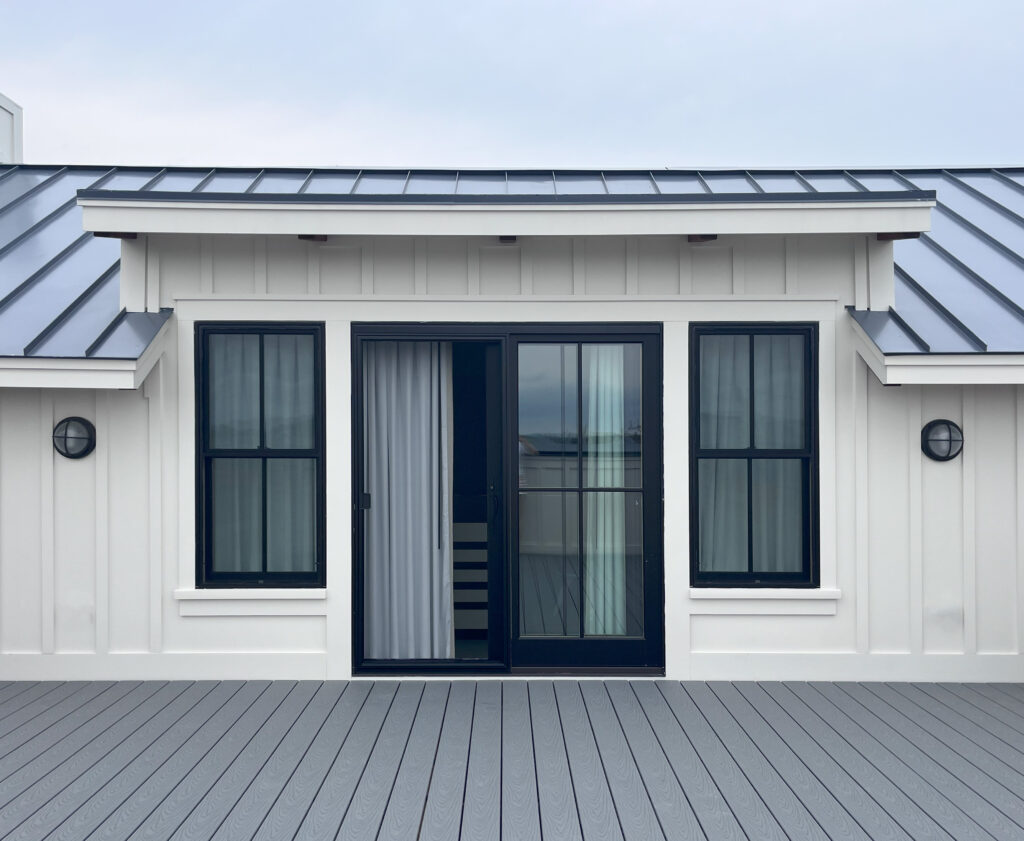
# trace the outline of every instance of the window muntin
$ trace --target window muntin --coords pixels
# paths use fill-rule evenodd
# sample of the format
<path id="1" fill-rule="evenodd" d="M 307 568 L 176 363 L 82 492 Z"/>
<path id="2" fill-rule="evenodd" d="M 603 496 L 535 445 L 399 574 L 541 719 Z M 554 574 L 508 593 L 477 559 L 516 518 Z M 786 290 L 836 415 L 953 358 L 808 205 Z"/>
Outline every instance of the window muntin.
<path id="1" fill-rule="evenodd" d="M 817 536 L 816 325 L 702 324 L 691 326 L 691 583 L 695 586 L 818 586 Z"/>
<path id="2" fill-rule="evenodd" d="M 319 324 L 199 324 L 196 329 L 197 420 L 197 586 L 242 587 L 324 586 L 323 329 Z"/>

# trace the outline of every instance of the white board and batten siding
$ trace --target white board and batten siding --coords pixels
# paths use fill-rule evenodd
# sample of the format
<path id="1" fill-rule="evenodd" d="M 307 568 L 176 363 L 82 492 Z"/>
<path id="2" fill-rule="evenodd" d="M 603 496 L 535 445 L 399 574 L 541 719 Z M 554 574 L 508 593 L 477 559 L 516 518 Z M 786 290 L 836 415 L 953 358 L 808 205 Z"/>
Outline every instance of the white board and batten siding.
<path id="1" fill-rule="evenodd" d="M 885 308 L 891 296 L 891 247 L 864 236 L 737 236 L 692 246 L 682 237 L 522 237 L 513 245 L 466 237 L 333 237 L 323 244 L 282 237 L 155 235 L 125 242 L 123 298 L 131 306 L 172 306 L 176 312 L 159 362 L 140 391 L 88 392 L 9 389 L 0 394 L 0 652 L 0 679 L 100 677 L 347 677 L 351 674 L 350 325 L 358 321 L 652 321 L 664 323 L 666 661 L 669 678 L 963 679 L 1019 680 L 1024 666 L 1024 388 L 1016 386 L 882 386 L 858 357 L 845 305 Z M 327 335 L 327 591 L 195 591 L 193 324 L 201 320 L 280 320 L 324 321 Z M 695 592 L 689 588 L 688 457 L 688 328 L 691 321 L 816 321 L 820 323 L 821 591 Z M 72 413 L 94 419 L 99 433 L 96 453 L 80 462 L 61 459 L 48 442 L 53 421 Z M 934 416 L 961 422 L 967 442 L 962 457 L 947 464 L 930 463 L 919 451 L 920 428 Z"/>

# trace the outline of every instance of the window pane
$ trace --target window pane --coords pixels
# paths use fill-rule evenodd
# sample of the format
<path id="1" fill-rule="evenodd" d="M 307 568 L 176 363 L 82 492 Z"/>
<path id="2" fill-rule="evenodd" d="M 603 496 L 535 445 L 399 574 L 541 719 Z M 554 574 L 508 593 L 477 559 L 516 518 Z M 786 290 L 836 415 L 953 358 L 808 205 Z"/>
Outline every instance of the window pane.
<path id="1" fill-rule="evenodd" d="M 698 507 L 699 511 L 698 554 L 699 569 L 703 572 L 746 572 L 748 568 L 747 535 L 747 461 L 743 459 L 700 459 L 698 463 Z"/>
<path id="2" fill-rule="evenodd" d="M 261 461 L 257 459 L 212 459 L 212 568 L 214 572 L 259 572 L 262 568 L 262 494 Z"/>
<path id="3" fill-rule="evenodd" d="M 642 494 L 634 492 L 589 492 L 584 494 L 584 629 L 587 636 L 640 636 L 643 632 L 643 554 L 642 537 L 643 509 Z"/>
<path id="4" fill-rule="evenodd" d="M 314 337 L 307 334 L 292 335 L 268 334 L 264 338 L 264 410 L 266 447 L 277 449 L 310 449 L 314 447 Z"/>
<path id="5" fill-rule="evenodd" d="M 805 337 L 801 335 L 758 335 L 754 337 L 754 373 L 755 447 L 771 449 L 802 449 L 805 445 L 804 371 Z"/>
<path id="6" fill-rule="evenodd" d="M 589 487 L 640 487 L 642 483 L 641 456 L 642 412 L 642 345 L 632 344 L 586 344 L 582 346 L 582 413 L 584 484 Z"/>
<path id="7" fill-rule="evenodd" d="M 315 514 L 316 510 L 316 461 L 312 459 L 268 459 L 266 465 L 267 487 L 267 572 L 308 573 L 315 571 L 316 548 Z"/>
<path id="8" fill-rule="evenodd" d="M 702 335 L 700 341 L 700 447 L 706 449 L 744 449 L 750 446 L 750 402 L 749 335 Z"/>
<path id="9" fill-rule="evenodd" d="M 208 337 L 209 381 L 207 387 L 209 407 L 209 423 L 210 447 L 218 449 L 243 449 L 259 447 L 259 334 L 213 334 Z"/>
<path id="10" fill-rule="evenodd" d="M 803 465 L 799 459 L 755 459 L 752 464 L 753 572 L 798 573 L 803 569 L 803 544 L 805 529 L 803 506 Z"/>
<path id="11" fill-rule="evenodd" d="M 574 493 L 529 492 L 519 494 L 519 566 L 520 636 L 542 635 L 578 637 L 580 629 L 579 592 L 578 496 Z"/>
<path id="12" fill-rule="evenodd" d="M 563 487 L 576 487 L 578 483 L 577 364 L 577 346 L 573 344 L 520 344 L 519 349 L 519 486 L 524 488 Z"/>

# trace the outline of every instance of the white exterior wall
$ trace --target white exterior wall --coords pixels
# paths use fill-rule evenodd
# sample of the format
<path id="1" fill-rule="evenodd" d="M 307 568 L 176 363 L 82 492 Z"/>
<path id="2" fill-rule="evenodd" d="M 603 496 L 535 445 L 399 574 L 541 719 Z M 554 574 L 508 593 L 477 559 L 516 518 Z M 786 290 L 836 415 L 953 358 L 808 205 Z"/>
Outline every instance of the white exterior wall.
<path id="1" fill-rule="evenodd" d="M 666 663 L 671 678 L 962 679 L 1020 680 L 1024 674 L 1024 386 L 881 386 L 856 354 L 846 304 L 886 306 L 891 292 L 891 247 L 864 236 L 820 235 L 796 237 L 723 237 L 713 243 L 691 246 L 681 237 L 522 238 L 512 247 L 488 238 L 335 238 L 321 245 L 290 237 L 154 236 L 124 243 L 124 296 L 176 310 L 162 358 L 139 392 L 0 390 L 0 652 L 0 677 L 347 677 L 351 674 L 350 326 L 353 321 L 653 321 L 664 322 Z M 327 431 L 327 591 L 195 591 L 193 324 L 200 320 L 322 320 L 326 325 Z M 821 591 L 691 591 L 689 586 L 687 385 L 689 321 L 808 320 L 820 322 Z M 95 454 L 79 462 L 57 457 L 48 440 L 54 421 L 71 413 L 95 420 L 99 441 Z M 962 457 L 945 465 L 930 462 L 919 453 L 922 423 L 941 415 L 962 423 L 967 443 Z"/>

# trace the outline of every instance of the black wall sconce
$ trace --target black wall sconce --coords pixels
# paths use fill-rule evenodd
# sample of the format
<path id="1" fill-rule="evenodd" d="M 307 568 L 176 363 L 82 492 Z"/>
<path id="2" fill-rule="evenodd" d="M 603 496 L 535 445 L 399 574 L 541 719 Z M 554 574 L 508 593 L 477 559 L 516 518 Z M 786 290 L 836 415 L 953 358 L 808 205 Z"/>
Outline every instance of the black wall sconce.
<path id="1" fill-rule="evenodd" d="M 954 459 L 961 453 L 963 446 L 963 434 L 961 429 L 955 422 L 945 419 L 937 419 L 931 421 L 924 426 L 921 433 L 921 442 L 922 452 L 931 459 L 938 461 L 948 461 Z"/>
<path id="2" fill-rule="evenodd" d="M 89 421 L 81 417 L 73 416 L 59 421 L 54 428 L 52 436 L 54 448 L 60 455 L 70 459 L 80 459 L 86 457 L 94 450 L 96 443 L 96 431 L 94 425 Z"/>

